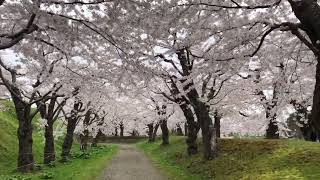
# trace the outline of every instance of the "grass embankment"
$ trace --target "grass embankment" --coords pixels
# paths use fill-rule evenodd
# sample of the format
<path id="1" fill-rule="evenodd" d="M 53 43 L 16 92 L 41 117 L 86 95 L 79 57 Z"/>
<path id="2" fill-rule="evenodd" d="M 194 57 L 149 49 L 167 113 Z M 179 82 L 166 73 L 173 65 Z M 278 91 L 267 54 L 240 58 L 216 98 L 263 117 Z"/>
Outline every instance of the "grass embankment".
<path id="1" fill-rule="evenodd" d="M 117 151 L 117 146 L 113 145 L 104 146 L 100 146 L 96 148 L 89 148 L 87 152 L 84 153 L 79 150 L 79 144 L 74 144 L 71 152 L 72 156 L 71 160 L 69 162 L 65 163 L 56 162 L 49 166 L 45 166 L 42 164 L 43 160 L 43 155 L 44 139 L 40 129 L 34 124 L 33 143 L 33 152 L 36 164 L 36 167 L 40 169 L 28 174 L 19 174 L 15 172 L 18 154 L 18 143 L 16 131 L 17 131 L 18 123 L 16 119 L 14 110 L 11 103 L 7 101 L 1 101 L 0 103 L 5 106 L 5 110 L 0 111 L 0 179 L 16 180 L 39 179 L 55 179 L 60 180 L 71 179 L 82 180 L 95 179 L 102 171 L 105 167 L 107 162 Z M 61 139 L 56 142 L 56 151 L 57 159 L 60 159 L 61 146 L 62 142 Z M 34 119 L 35 124 L 38 121 Z"/>
<path id="2" fill-rule="evenodd" d="M 315 143 L 296 140 L 274 140 L 252 139 L 223 139 L 219 140 L 219 145 L 220 153 L 218 158 L 214 160 L 206 162 L 202 160 L 202 153 L 191 157 L 187 156 L 186 152 L 185 137 L 170 137 L 170 145 L 166 146 L 160 146 L 161 140 L 154 143 L 148 143 L 145 141 L 138 143 L 138 147 L 143 150 L 160 169 L 163 169 L 171 179 L 186 180 L 209 179 L 222 180 L 255 179 L 261 179 L 265 180 L 272 179 L 309 179 L 311 180 L 320 179 L 320 143 Z"/>

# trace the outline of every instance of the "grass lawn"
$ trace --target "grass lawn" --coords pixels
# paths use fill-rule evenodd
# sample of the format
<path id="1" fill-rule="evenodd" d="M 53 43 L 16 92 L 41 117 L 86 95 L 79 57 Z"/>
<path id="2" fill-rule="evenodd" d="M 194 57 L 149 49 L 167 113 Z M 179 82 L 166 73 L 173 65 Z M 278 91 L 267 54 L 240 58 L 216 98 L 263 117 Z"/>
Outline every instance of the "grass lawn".
<path id="1" fill-rule="evenodd" d="M 315 143 L 296 140 L 275 140 L 253 139 L 223 139 L 219 140 L 219 145 L 220 153 L 217 159 L 210 161 L 203 161 L 201 153 L 192 157 L 188 157 L 186 153 L 185 137 L 173 137 L 170 137 L 170 145 L 166 146 L 160 146 L 160 140 L 154 143 L 140 142 L 136 145 L 148 155 L 152 161 L 170 177 L 170 179 L 185 180 L 212 179 L 218 180 L 259 179 L 265 180 L 272 179 L 288 179 L 292 180 L 297 179 L 308 179 L 313 180 L 320 179 L 320 143 Z"/>
<path id="2" fill-rule="evenodd" d="M 36 164 L 39 169 L 32 173 L 26 174 L 19 174 L 15 172 L 17 160 L 18 146 L 18 142 L 16 133 L 18 125 L 12 105 L 10 102 L 0 102 L 6 106 L 4 111 L 0 111 L 0 180 L 7 180 L 50 179 L 65 180 L 69 179 L 80 180 L 89 180 L 94 179 L 99 176 L 102 171 L 106 166 L 108 161 L 117 151 L 117 146 L 115 145 L 100 146 L 96 148 L 89 148 L 87 152 L 80 152 L 78 144 L 74 144 L 71 153 L 72 157 L 69 162 L 65 163 L 56 162 L 49 166 L 45 166 L 42 164 L 43 160 L 43 154 L 44 140 L 40 129 L 34 123 L 33 144 L 33 152 Z M 57 159 L 58 161 L 60 157 L 62 138 L 55 143 Z"/>

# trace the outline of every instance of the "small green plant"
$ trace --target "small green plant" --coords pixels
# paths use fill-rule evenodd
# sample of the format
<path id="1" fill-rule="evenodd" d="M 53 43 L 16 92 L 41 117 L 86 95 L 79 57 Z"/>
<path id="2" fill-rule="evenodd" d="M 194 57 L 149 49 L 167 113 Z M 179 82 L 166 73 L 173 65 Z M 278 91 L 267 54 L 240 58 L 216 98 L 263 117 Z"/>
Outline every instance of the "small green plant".
<path id="1" fill-rule="evenodd" d="M 53 179 L 54 178 L 54 174 L 51 172 L 45 172 L 40 175 L 40 179 Z"/>
<path id="2" fill-rule="evenodd" d="M 89 152 L 85 151 L 79 151 L 74 153 L 70 156 L 74 159 L 89 159 L 91 155 Z"/>
<path id="3" fill-rule="evenodd" d="M 23 177 L 19 175 L 9 175 L 5 176 L 0 176 L 0 179 L 3 180 L 31 180 L 31 177 Z"/>

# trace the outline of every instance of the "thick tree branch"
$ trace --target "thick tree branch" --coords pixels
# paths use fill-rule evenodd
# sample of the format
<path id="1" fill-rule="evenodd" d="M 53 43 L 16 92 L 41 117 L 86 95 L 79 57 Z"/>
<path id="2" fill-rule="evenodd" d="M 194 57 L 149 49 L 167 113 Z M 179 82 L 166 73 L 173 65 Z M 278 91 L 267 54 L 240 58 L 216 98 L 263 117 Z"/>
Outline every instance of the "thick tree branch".
<path id="1" fill-rule="evenodd" d="M 259 9 L 265 9 L 277 6 L 281 3 L 282 0 L 278 0 L 273 3 L 264 5 L 241 5 L 234 0 L 231 0 L 232 3 L 236 5 L 235 6 L 225 5 L 214 4 L 199 2 L 201 3 L 187 3 L 179 5 L 177 6 L 203 6 L 212 7 L 228 9 L 246 9 L 250 10 Z"/>

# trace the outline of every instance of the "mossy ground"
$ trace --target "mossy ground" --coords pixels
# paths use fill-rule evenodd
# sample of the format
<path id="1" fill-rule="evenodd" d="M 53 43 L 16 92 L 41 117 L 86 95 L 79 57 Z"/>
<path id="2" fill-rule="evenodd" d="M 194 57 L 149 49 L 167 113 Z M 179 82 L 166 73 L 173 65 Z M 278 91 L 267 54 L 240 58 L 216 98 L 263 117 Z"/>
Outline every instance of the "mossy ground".
<path id="1" fill-rule="evenodd" d="M 74 144 L 71 152 L 72 156 L 71 160 L 66 163 L 55 162 L 50 166 L 45 166 L 42 164 L 43 158 L 43 149 L 44 145 L 43 136 L 40 129 L 36 125 L 37 120 L 38 122 L 39 117 L 34 118 L 33 147 L 33 152 L 36 164 L 36 166 L 41 169 L 28 174 L 20 174 L 15 172 L 17 160 L 18 149 L 17 130 L 18 124 L 12 103 L 8 101 L 2 101 L 0 102 L 5 109 L 0 110 L 0 179 L 17 180 L 32 179 L 50 179 L 65 180 L 70 179 L 83 180 L 94 179 L 100 174 L 105 167 L 109 159 L 116 153 L 117 149 L 116 145 L 101 146 L 97 148 L 89 148 L 87 152 L 84 153 L 79 150 L 79 144 Z M 55 144 L 57 159 L 60 159 L 62 139 L 58 139 Z"/>
<path id="2" fill-rule="evenodd" d="M 308 179 L 313 180 L 320 179 L 320 143 L 315 143 L 297 140 L 275 140 L 253 139 L 219 139 L 219 158 L 209 161 L 203 161 L 201 154 L 202 148 L 200 148 L 200 153 L 191 157 L 187 156 L 186 151 L 185 137 L 170 137 L 170 145 L 166 146 L 160 146 L 161 140 L 154 143 L 148 143 L 145 141 L 138 143 L 138 147 L 142 149 L 155 163 L 159 167 L 167 173 L 171 179 L 185 180 L 210 179 L 220 180 L 257 179 L 267 180 L 270 179 Z"/>

